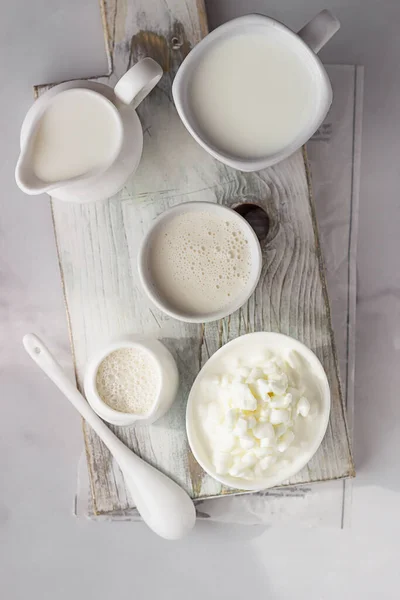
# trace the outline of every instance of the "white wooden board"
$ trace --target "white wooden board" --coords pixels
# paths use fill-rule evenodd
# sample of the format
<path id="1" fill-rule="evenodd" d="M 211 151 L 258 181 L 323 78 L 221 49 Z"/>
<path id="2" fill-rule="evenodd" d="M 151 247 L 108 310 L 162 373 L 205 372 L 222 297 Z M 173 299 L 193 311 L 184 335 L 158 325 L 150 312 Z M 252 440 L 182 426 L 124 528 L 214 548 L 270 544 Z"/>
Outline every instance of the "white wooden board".
<path id="1" fill-rule="evenodd" d="M 332 393 L 332 411 L 327 434 L 316 456 L 290 483 L 307 483 L 353 476 L 354 472 L 345 422 L 323 265 L 319 244 L 306 157 L 301 150 L 276 167 L 246 175 L 216 162 L 195 143 L 180 122 L 171 99 L 171 82 L 182 59 L 206 32 L 205 10 L 200 2 L 173 0 L 108 1 L 103 5 L 112 69 L 110 77 L 98 79 L 111 85 L 134 63 L 143 56 L 151 56 L 162 64 L 165 74 L 159 86 L 141 106 L 139 112 L 145 133 L 143 158 L 138 172 L 119 194 L 105 202 L 85 205 L 52 202 L 55 231 L 78 383 L 81 387 L 86 362 L 92 353 L 111 338 L 123 333 L 132 332 L 156 335 L 170 348 L 177 360 L 181 378 L 180 393 L 173 407 L 162 420 L 150 427 L 115 429 L 122 440 L 139 454 L 183 485 L 195 499 L 233 493 L 204 474 L 190 453 L 184 428 L 185 405 L 189 389 L 197 373 L 209 356 L 224 343 L 243 333 L 263 330 L 280 331 L 300 339 L 316 352 L 327 371 Z M 196 200 L 214 201 L 231 206 L 246 202 L 254 203 L 264 208 L 270 220 L 268 235 L 262 243 L 263 267 L 259 285 L 250 301 L 231 317 L 205 325 L 183 324 L 167 317 L 150 304 L 141 288 L 136 267 L 136 255 L 142 237 L 155 217 L 169 207 L 182 202 Z M 126 492 L 120 472 L 95 434 L 84 423 L 84 432 L 95 513 L 128 513 L 132 503 Z"/>

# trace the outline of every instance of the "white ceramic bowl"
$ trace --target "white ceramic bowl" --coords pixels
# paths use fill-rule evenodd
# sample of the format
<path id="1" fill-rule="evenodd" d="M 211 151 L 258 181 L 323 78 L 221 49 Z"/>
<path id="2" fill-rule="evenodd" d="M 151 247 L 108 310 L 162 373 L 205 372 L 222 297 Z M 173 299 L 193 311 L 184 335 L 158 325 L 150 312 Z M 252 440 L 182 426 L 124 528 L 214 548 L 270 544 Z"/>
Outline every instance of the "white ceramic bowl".
<path id="1" fill-rule="evenodd" d="M 135 424 L 151 424 L 161 417 L 168 411 L 176 397 L 179 381 L 178 370 L 174 358 L 166 347 L 158 339 L 144 338 L 132 336 L 126 336 L 109 344 L 96 353 L 89 362 L 86 369 L 84 380 L 84 388 L 86 397 L 93 410 L 104 420 L 114 425 L 127 426 Z M 96 385 L 96 379 L 98 368 L 106 356 L 121 348 L 139 348 L 144 350 L 150 354 L 158 366 L 160 376 L 156 402 L 151 409 L 148 414 L 142 415 L 117 411 L 104 402 L 98 393 Z"/>
<path id="2" fill-rule="evenodd" d="M 225 206 L 211 202 L 197 202 L 193 201 L 177 205 L 161 214 L 155 221 L 153 225 L 144 238 L 138 253 L 138 266 L 139 276 L 144 289 L 150 299 L 161 311 L 178 320 L 195 323 L 207 322 L 217 320 L 231 314 L 242 306 L 248 299 L 254 291 L 260 277 L 262 264 L 262 256 L 259 241 L 253 229 L 243 217 L 233 210 Z M 149 265 L 149 252 L 153 240 L 158 230 L 166 221 L 189 211 L 194 212 L 206 211 L 215 213 L 223 220 L 227 218 L 239 226 L 248 242 L 252 258 L 252 268 L 248 283 L 241 295 L 236 297 L 222 310 L 211 313 L 183 313 L 168 303 L 159 292 L 152 277 Z"/>
<path id="3" fill-rule="evenodd" d="M 299 472 L 310 460 L 318 449 L 324 437 L 328 425 L 331 401 L 329 384 L 324 370 L 318 358 L 308 347 L 293 338 L 282 334 L 270 332 L 259 332 L 241 336 L 224 345 L 207 361 L 198 375 L 191 389 L 188 399 L 186 417 L 186 427 L 189 444 L 193 454 L 197 461 L 206 473 L 221 483 L 231 488 L 256 491 L 265 489 L 282 484 Z M 197 426 L 196 402 L 199 402 L 200 384 L 206 378 L 215 374 L 216 360 L 222 358 L 227 357 L 232 350 L 242 345 L 241 354 L 251 357 L 254 352 L 254 346 L 261 343 L 265 346 L 265 350 L 296 350 L 309 364 L 315 377 L 315 384 L 319 391 L 317 424 L 312 437 L 306 447 L 300 451 L 296 459 L 287 466 L 260 479 L 251 481 L 226 475 L 218 475 L 207 451 L 206 444 Z"/>
<path id="4" fill-rule="evenodd" d="M 173 82 L 172 91 L 174 102 L 181 120 L 194 139 L 213 157 L 231 167 L 246 172 L 257 171 L 277 163 L 289 156 L 309 139 L 322 123 L 330 107 L 332 100 L 332 88 L 326 71 L 316 54 L 321 48 L 339 28 L 339 21 L 328 11 L 324 9 L 297 34 L 275 19 L 259 14 L 250 14 L 231 20 L 215 29 L 193 48 L 181 65 Z M 292 141 L 278 152 L 256 159 L 230 154 L 213 144 L 198 125 L 189 98 L 189 91 L 193 75 L 207 52 L 212 48 L 226 40 L 245 33 L 252 34 L 261 33 L 267 35 L 271 30 L 280 31 L 287 46 L 293 49 L 313 74 L 318 92 L 313 99 L 313 113 L 306 127 L 299 133 L 294 133 Z"/>

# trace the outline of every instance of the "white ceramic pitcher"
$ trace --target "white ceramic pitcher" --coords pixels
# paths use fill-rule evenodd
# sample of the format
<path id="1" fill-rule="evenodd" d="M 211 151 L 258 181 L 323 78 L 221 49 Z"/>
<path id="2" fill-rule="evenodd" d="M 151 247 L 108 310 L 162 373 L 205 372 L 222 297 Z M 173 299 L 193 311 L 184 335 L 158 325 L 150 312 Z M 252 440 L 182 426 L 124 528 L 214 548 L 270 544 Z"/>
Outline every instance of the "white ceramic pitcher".
<path id="1" fill-rule="evenodd" d="M 21 129 L 21 151 L 17 164 L 15 174 L 17 185 L 27 194 L 34 195 L 49 191 L 52 197 L 63 200 L 81 202 L 98 200 L 108 198 L 121 189 L 127 180 L 136 170 L 140 161 L 143 145 L 143 133 L 141 124 L 135 109 L 159 81 L 163 73 L 160 65 L 150 58 L 145 58 L 132 67 L 117 83 L 114 89 L 106 85 L 87 81 L 76 81 L 64 83 L 51 88 L 36 101 L 27 113 Z M 108 124 L 115 128 L 114 135 L 115 144 L 106 161 L 90 171 L 77 176 L 53 182 L 44 181 L 38 177 L 33 168 L 33 154 L 35 150 L 35 138 L 42 118 L 46 111 L 60 94 L 65 94 L 94 95 L 97 101 L 107 113 Z"/>

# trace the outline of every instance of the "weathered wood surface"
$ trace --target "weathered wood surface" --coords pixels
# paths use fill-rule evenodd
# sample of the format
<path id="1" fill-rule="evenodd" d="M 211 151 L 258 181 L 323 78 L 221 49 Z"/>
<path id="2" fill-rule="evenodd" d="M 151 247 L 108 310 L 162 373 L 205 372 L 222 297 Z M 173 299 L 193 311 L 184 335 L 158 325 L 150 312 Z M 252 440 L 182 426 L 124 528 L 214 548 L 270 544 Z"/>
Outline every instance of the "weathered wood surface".
<path id="1" fill-rule="evenodd" d="M 174 0 L 106 0 L 103 7 L 113 74 L 99 80 L 112 85 L 138 59 L 150 55 L 162 64 L 165 74 L 160 84 L 139 108 L 145 135 L 143 158 L 137 173 L 118 195 L 105 202 L 81 205 L 58 202 L 52 203 L 55 231 L 78 383 L 81 387 L 86 362 L 92 353 L 112 337 L 129 332 L 152 334 L 160 338 L 174 354 L 180 371 L 181 381 L 179 396 L 167 415 L 151 427 L 114 428 L 120 438 L 140 455 L 182 484 L 195 499 L 232 493 L 205 474 L 190 454 L 185 433 L 185 404 L 190 387 L 201 366 L 222 344 L 243 333 L 264 330 L 279 331 L 298 338 L 315 351 L 326 369 L 332 391 L 332 411 L 327 434 L 316 456 L 290 483 L 305 483 L 348 477 L 354 474 L 344 416 L 327 295 L 306 158 L 301 150 L 278 166 L 256 173 L 246 174 L 235 171 L 215 161 L 195 143 L 180 122 L 171 99 L 171 84 L 179 64 L 187 53 L 207 32 L 203 2 Z M 136 265 L 137 252 L 142 237 L 155 217 L 169 207 L 182 202 L 197 200 L 215 201 L 229 206 L 252 201 L 265 209 L 271 221 L 268 235 L 262 243 L 263 269 L 259 284 L 253 296 L 242 309 L 230 317 L 204 326 L 177 322 L 164 315 L 151 305 L 140 286 Z M 104 446 L 85 423 L 84 432 L 95 513 L 128 513 L 132 503 L 126 492 L 121 475 Z"/>

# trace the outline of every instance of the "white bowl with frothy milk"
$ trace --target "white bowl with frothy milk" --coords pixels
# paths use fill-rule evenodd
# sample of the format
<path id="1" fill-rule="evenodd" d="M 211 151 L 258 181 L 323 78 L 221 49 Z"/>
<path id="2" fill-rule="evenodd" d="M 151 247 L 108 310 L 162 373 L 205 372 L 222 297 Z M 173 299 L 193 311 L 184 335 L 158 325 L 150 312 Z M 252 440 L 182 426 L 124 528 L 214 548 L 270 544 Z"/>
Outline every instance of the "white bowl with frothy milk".
<path id="1" fill-rule="evenodd" d="M 181 120 L 196 141 L 215 158 L 232 167 L 244 171 L 256 171 L 274 164 L 289 156 L 309 139 L 324 120 L 332 101 L 332 89 L 327 73 L 316 54 L 339 28 L 339 22 L 325 9 L 296 34 L 284 25 L 264 15 L 252 14 L 229 21 L 205 37 L 185 58 L 174 80 L 172 89 L 174 101 Z"/>
<path id="2" fill-rule="evenodd" d="M 143 240 L 138 256 L 138 266 L 139 276 L 144 289 L 150 299 L 161 311 L 178 320 L 195 323 L 208 322 L 222 318 L 234 312 L 244 304 L 255 290 L 261 272 L 262 260 L 260 244 L 254 231 L 244 218 L 230 208 L 212 202 L 187 202 L 174 207 L 161 214 Z"/>

